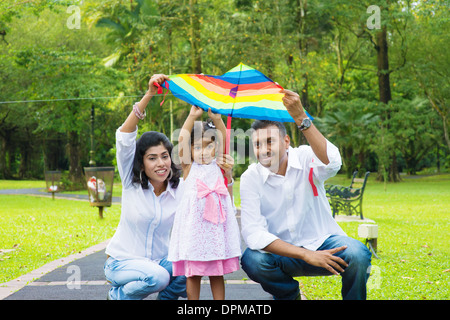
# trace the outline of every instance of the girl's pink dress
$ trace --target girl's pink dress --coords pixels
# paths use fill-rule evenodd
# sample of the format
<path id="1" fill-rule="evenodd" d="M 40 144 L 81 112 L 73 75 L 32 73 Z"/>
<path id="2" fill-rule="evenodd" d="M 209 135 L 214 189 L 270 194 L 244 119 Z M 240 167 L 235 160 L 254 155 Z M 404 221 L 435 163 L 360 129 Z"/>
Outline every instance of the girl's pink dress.
<path id="1" fill-rule="evenodd" d="M 178 206 L 174 221 L 169 248 L 168 260 L 173 262 L 173 276 L 184 275 L 188 277 L 193 276 L 218 276 L 233 272 L 239 269 L 239 256 L 241 255 L 239 229 L 235 215 L 235 211 L 223 179 L 223 174 L 214 159 L 209 165 L 200 165 L 194 162 L 191 167 L 189 174 L 184 183 L 184 193 Z"/>

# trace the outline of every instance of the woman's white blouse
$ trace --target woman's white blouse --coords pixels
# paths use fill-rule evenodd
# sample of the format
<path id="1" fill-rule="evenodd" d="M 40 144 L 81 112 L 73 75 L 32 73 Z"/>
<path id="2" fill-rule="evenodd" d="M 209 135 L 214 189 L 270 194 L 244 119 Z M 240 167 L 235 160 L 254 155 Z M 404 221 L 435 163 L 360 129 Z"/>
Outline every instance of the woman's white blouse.
<path id="1" fill-rule="evenodd" d="M 176 190 L 172 188 L 169 183 L 166 190 L 159 196 L 155 195 L 153 187 L 150 183 L 148 189 L 142 189 L 141 184 L 132 184 L 132 171 L 136 145 L 137 130 L 130 133 L 121 132 L 119 128 L 116 132 L 116 153 L 118 170 L 122 181 L 122 205 L 120 222 L 114 235 L 106 249 L 106 254 L 118 260 L 146 258 L 157 261 L 167 257 L 170 234 L 178 201 L 181 197 L 183 185 L 182 178 Z"/>

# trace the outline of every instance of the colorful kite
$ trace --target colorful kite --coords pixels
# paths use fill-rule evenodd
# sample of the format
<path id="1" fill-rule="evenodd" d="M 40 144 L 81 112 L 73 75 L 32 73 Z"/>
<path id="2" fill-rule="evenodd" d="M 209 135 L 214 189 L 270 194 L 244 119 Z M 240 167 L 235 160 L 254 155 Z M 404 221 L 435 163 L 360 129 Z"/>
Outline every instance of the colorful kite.
<path id="1" fill-rule="evenodd" d="M 210 108 L 213 112 L 228 116 L 227 121 L 227 130 L 225 146 L 225 153 L 229 154 L 229 148 L 231 125 L 231 121 L 232 117 L 244 118 L 285 122 L 294 122 L 294 120 L 287 111 L 282 101 L 284 94 L 282 93 L 283 87 L 277 84 L 260 72 L 246 65 L 241 63 L 221 76 L 217 76 L 197 74 L 179 74 L 169 76 L 170 81 L 165 81 L 161 86 L 155 83 L 158 87 L 158 94 L 162 94 L 162 87 L 171 91 L 174 96 L 192 105 L 200 107 L 206 111 Z M 308 117 L 313 119 L 305 110 Z M 225 186 L 228 183 L 225 177 Z M 165 102 L 163 98 L 161 105 Z"/>
<path id="2" fill-rule="evenodd" d="M 215 113 L 226 115 L 230 117 L 245 118 L 286 122 L 295 122 L 286 109 L 282 101 L 284 94 L 282 93 L 283 87 L 277 84 L 260 72 L 244 64 L 241 63 L 221 76 L 206 75 L 198 74 L 179 74 L 169 76 L 169 81 L 164 82 L 163 87 L 170 90 L 174 96 L 190 104 L 200 107 L 206 111 L 210 108 Z M 312 119 L 308 113 L 306 114 Z"/>

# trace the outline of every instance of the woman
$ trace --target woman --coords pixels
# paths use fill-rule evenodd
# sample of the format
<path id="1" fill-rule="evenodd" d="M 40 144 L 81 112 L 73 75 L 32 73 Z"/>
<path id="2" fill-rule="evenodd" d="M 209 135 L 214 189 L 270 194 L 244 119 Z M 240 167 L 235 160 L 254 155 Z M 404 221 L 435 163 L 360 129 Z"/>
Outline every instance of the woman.
<path id="1" fill-rule="evenodd" d="M 172 277 L 172 263 L 167 260 L 169 237 L 177 205 L 181 197 L 182 181 L 180 181 L 180 171 L 175 166 L 171 159 L 172 144 L 164 134 L 157 132 L 146 132 L 136 141 L 138 120 L 145 118 L 145 109 L 149 101 L 156 93 L 155 81 L 160 84 L 169 78 L 165 75 L 160 74 L 152 76 L 149 82 L 149 89 L 140 102 L 135 104 L 133 109 L 124 123 L 116 132 L 117 162 L 119 172 L 122 182 L 122 209 L 120 222 L 116 231 L 106 250 L 108 257 L 104 267 L 106 279 L 113 285 L 108 294 L 108 299 L 116 300 L 143 299 L 152 293 L 159 292 L 158 299 L 178 299 L 179 296 L 186 297 L 186 278 L 182 276 Z"/>

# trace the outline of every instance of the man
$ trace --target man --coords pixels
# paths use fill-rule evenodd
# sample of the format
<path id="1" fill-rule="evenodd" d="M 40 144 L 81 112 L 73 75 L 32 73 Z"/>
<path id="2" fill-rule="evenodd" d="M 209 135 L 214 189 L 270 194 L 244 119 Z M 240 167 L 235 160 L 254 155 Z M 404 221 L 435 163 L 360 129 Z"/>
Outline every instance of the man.
<path id="1" fill-rule="evenodd" d="M 360 241 L 347 237 L 332 217 L 330 208 L 325 194 L 324 181 L 337 173 L 341 166 L 341 159 L 338 148 L 327 141 L 306 115 L 300 101 L 299 95 L 289 90 L 284 90 L 283 103 L 308 141 L 310 146 L 290 147 L 290 140 L 282 123 L 269 121 L 255 121 L 252 125 L 253 130 L 252 139 L 255 154 L 259 163 L 250 165 L 241 177 L 240 189 L 241 201 L 242 235 L 248 247 L 241 258 L 242 267 L 251 279 L 261 284 L 264 290 L 273 295 L 275 299 L 299 299 L 300 292 L 298 282 L 292 278 L 296 276 L 342 275 L 342 299 L 366 299 L 366 284 L 370 271 L 371 253 Z"/>

